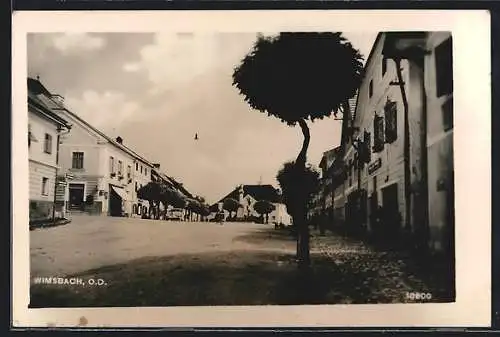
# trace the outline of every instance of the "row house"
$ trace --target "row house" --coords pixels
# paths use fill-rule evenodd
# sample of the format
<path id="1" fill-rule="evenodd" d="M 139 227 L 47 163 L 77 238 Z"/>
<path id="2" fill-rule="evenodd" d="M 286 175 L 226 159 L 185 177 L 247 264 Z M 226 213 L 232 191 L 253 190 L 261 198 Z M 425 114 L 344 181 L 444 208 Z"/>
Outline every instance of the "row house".
<path id="1" fill-rule="evenodd" d="M 333 205 L 334 197 L 333 178 L 329 170 L 336 158 L 339 156 L 341 147 L 339 146 L 324 152 L 321 160 L 319 164 L 319 167 L 321 171 L 319 191 L 318 190 L 319 198 L 319 202 L 321 206 L 321 210 L 320 213 L 324 218 L 330 222 L 333 221 Z"/>
<path id="2" fill-rule="evenodd" d="M 342 158 L 337 158 L 329 169 L 331 173 L 334 192 L 333 205 L 335 221 L 362 231 L 383 233 L 384 237 L 398 239 L 400 234 L 405 234 L 417 244 L 436 250 L 450 249 L 454 224 L 453 151 L 453 91 L 451 34 L 447 32 L 392 32 L 378 34 L 365 66 L 365 77 L 358 91 L 354 114 L 347 116 L 343 131 Z M 377 221 L 377 216 L 383 216 L 383 221 Z"/>
<path id="3" fill-rule="evenodd" d="M 59 140 L 59 163 L 60 167 L 57 177 L 56 201 L 61 211 L 85 212 L 113 216 L 139 216 L 149 211 L 149 203 L 145 200 L 138 199 L 137 194 L 138 189 L 150 182 L 154 164 L 124 145 L 121 137 L 112 139 L 66 108 L 62 97 L 52 94 L 42 85 L 38 79 L 29 79 L 27 83 L 33 87 L 42 87 L 46 95 L 37 95 L 38 99 L 56 116 L 71 123 L 71 132 L 61 136 Z"/>
<path id="4" fill-rule="evenodd" d="M 62 135 L 70 132 L 71 127 L 67 121 L 56 114 L 48 107 L 44 103 L 39 97 L 50 96 L 49 92 L 35 80 L 28 79 L 28 135 L 29 177 L 29 215 L 30 221 L 43 220 L 62 215 L 56 213 L 55 202 L 57 183 L 56 179 L 59 168 L 59 140 Z"/>

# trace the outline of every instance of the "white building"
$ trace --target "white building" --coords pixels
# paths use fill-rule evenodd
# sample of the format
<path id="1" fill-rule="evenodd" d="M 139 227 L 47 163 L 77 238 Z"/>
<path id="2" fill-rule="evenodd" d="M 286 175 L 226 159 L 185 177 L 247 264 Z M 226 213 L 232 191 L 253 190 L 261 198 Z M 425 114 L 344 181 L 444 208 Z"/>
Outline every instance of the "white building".
<path id="1" fill-rule="evenodd" d="M 365 77 L 359 89 L 354 116 L 349 117 L 350 124 L 343 130 L 346 141 L 342 149 L 343 159 L 334 163 L 333 169 L 335 221 L 373 231 L 375 207 L 383 207 L 386 221 L 382 229 L 384 237 L 389 237 L 396 232 L 401 232 L 416 244 L 426 246 L 437 251 L 450 248 L 449 244 L 453 237 L 454 220 L 453 181 L 453 87 L 451 34 L 446 32 L 393 32 L 378 34 L 365 66 Z"/>
<path id="2" fill-rule="evenodd" d="M 148 211 L 149 203 L 137 199 L 137 189 L 151 181 L 151 172 L 153 168 L 153 164 L 124 145 L 122 138 L 112 139 L 88 123 L 66 108 L 61 97 L 56 95 L 52 95 L 47 91 L 48 95 L 40 98 L 48 107 L 60 117 L 72 124 L 72 132 L 61 137 L 59 160 L 61 168 L 59 175 L 62 183 L 58 193 L 61 199 L 65 200 L 67 210 L 75 212 L 84 212 L 115 216 L 125 216 L 138 215 Z M 43 87 L 39 81 L 32 79 L 33 83 Z"/>
<path id="3" fill-rule="evenodd" d="M 279 192 L 271 185 L 240 185 L 230 193 L 219 201 L 218 204 L 222 207 L 224 200 L 230 198 L 236 200 L 240 205 L 236 213 L 236 219 L 248 219 L 260 217 L 261 215 L 255 211 L 254 206 L 257 201 L 267 201 L 273 204 L 275 209 L 269 214 L 269 223 L 273 223 L 282 224 L 286 226 L 290 225 L 292 223 L 292 219 L 287 210 L 285 204 L 281 203 Z M 227 218 L 230 212 L 224 211 Z"/>
<path id="4" fill-rule="evenodd" d="M 67 121 L 53 112 L 39 97 L 50 96 L 50 93 L 36 80 L 28 79 L 28 135 L 29 157 L 29 186 L 30 208 L 30 221 L 47 219 L 56 216 L 61 216 L 60 212 L 55 213 L 54 205 L 55 199 L 56 179 L 58 168 L 58 153 L 59 149 L 58 142 L 60 135 L 70 131 L 70 127 Z"/>

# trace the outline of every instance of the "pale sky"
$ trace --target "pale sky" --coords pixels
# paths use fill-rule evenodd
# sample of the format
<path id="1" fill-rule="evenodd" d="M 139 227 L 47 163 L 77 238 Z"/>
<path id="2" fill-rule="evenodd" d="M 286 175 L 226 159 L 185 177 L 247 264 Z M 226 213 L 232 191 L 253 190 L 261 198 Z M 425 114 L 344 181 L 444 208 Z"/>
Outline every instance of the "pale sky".
<path id="1" fill-rule="evenodd" d="M 239 184 L 270 184 L 279 187 L 274 176 L 285 161 L 294 160 L 300 150 L 303 137 L 299 127 L 289 127 L 277 119 L 251 109 L 231 84 L 233 69 L 252 47 L 257 34 L 241 33 L 173 34 L 169 33 L 45 34 L 36 33 L 28 35 L 28 75 L 34 77 L 38 75 L 49 91 L 63 96 L 69 109 L 111 137 L 121 136 L 125 144 L 151 161 L 161 163 L 161 170 L 181 181 L 194 194 L 203 196 L 211 203 L 223 197 Z M 310 123 L 311 141 L 308 153 L 308 161 L 317 167 L 323 152 L 338 145 L 340 141 L 340 123 L 332 118 Z M 378 32 L 344 34 L 366 59 Z M 200 140 L 193 140 L 196 132 Z"/>

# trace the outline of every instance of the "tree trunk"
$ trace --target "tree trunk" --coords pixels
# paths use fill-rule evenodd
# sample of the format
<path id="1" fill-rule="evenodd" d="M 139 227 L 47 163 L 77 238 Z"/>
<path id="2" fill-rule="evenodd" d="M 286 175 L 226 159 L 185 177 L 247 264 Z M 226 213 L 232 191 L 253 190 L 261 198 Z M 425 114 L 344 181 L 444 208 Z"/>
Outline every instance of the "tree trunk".
<path id="1" fill-rule="evenodd" d="M 299 267 L 306 267 L 310 265 L 309 244 L 309 230 L 306 217 L 307 210 L 306 203 L 306 196 L 299 192 L 298 201 L 297 219 L 293 219 L 297 222 L 298 237 L 297 235 L 298 243 L 298 247 L 297 256 L 299 264 Z M 305 174 L 306 156 L 310 140 L 310 132 L 305 120 L 301 119 L 298 122 L 304 136 L 302 148 L 297 158 L 295 165 L 299 177 L 303 178 Z"/>

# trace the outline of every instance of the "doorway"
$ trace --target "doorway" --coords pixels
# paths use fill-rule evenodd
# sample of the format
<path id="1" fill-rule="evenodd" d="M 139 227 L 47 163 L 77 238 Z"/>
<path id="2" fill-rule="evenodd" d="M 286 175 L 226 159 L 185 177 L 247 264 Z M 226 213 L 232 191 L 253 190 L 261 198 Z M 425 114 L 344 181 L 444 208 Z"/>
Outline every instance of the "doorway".
<path id="1" fill-rule="evenodd" d="M 110 185 L 109 190 L 109 215 L 112 216 L 122 216 L 122 199 Z"/>
<path id="2" fill-rule="evenodd" d="M 382 225 L 384 229 L 385 235 L 384 235 L 389 241 L 389 243 L 396 243 L 399 238 L 401 223 L 401 218 L 399 210 L 398 189 L 398 184 L 394 183 L 382 189 L 382 207 L 383 211 L 382 220 Z"/>
<path id="3" fill-rule="evenodd" d="M 84 198 L 85 184 L 70 183 L 69 186 L 69 210 L 76 211 L 83 211 L 84 209 Z"/>

